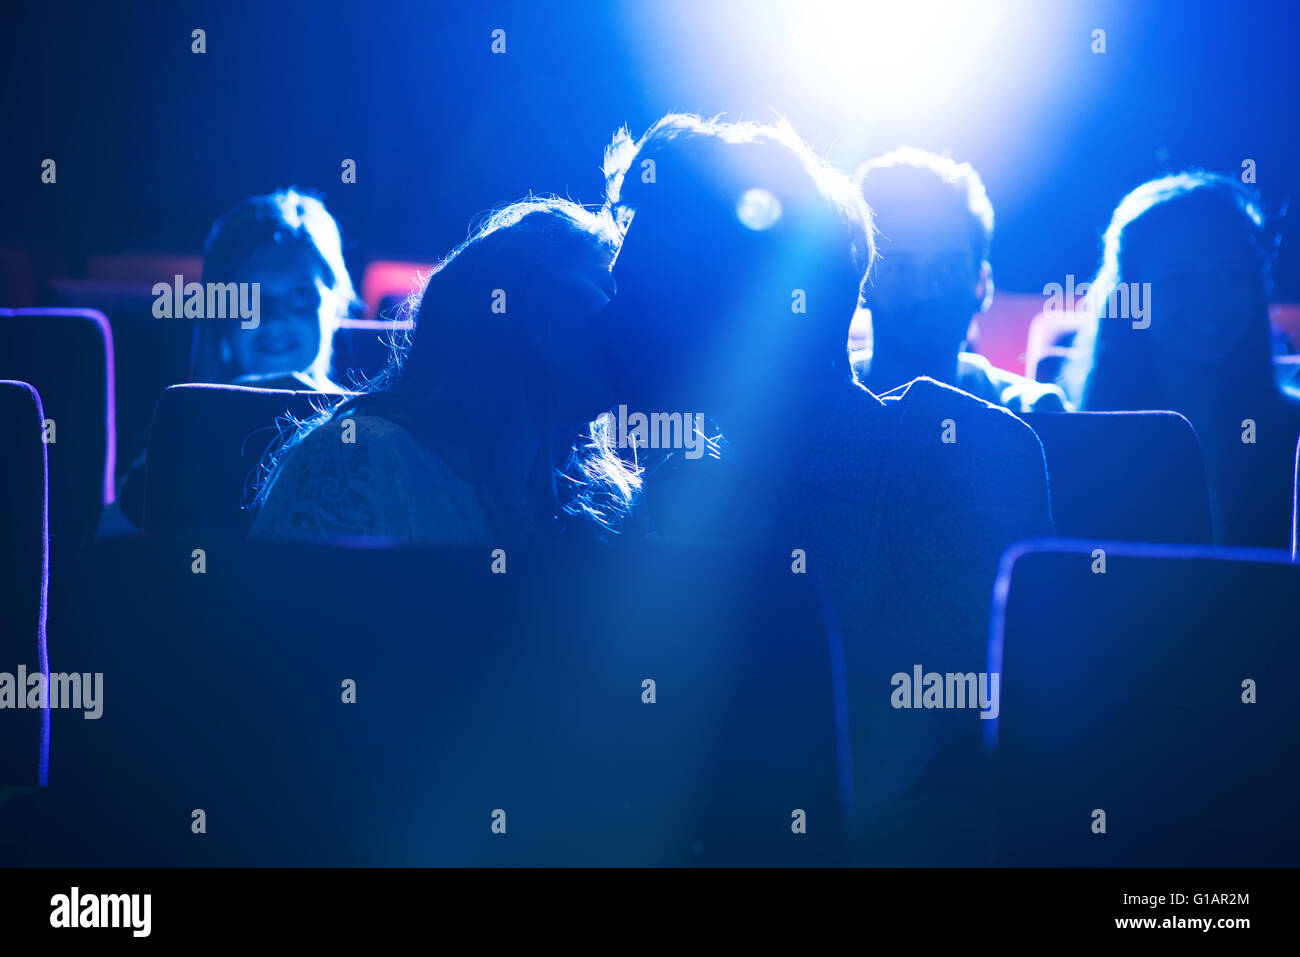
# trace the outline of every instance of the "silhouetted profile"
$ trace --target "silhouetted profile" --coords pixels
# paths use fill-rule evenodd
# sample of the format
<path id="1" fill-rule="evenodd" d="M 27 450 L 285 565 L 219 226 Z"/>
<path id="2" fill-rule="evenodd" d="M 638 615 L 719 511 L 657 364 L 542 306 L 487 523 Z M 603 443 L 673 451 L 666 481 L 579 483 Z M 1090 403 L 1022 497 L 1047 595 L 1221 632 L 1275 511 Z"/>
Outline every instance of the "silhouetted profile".
<path id="1" fill-rule="evenodd" d="M 627 230 L 613 269 L 618 290 L 603 320 L 619 402 L 645 412 L 679 411 L 707 416 L 723 434 L 708 436 L 720 457 L 678 458 L 670 480 L 680 494 L 662 495 L 663 470 L 647 472 L 645 491 L 651 525 L 674 536 L 749 542 L 821 581 L 845 636 L 861 851 L 871 860 L 891 803 L 915 785 L 937 751 L 960 740 L 957 750 L 970 757 L 981 721 L 964 713 L 960 726 L 935 719 L 936 712 L 897 711 L 890 706 L 890 676 L 920 663 L 939 671 L 983 672 L 992 584 L 999 555 L 1011 542 L 1051 531 L 1043 449 L 1031 429 L 1005 410 L 929 379 L 918 379 L 892 396 L 879 399 L 853 379 L 846 346 L 847 332 L 874 249 L 869 213 L 849 178 L 818 159 L 788 126 L 735 125 L 670 114 L 638 141 L 618 137 L 607 158 L 609 213 Z M 970 783 L 958 781 L 949 819 L 977 823 Z"/>

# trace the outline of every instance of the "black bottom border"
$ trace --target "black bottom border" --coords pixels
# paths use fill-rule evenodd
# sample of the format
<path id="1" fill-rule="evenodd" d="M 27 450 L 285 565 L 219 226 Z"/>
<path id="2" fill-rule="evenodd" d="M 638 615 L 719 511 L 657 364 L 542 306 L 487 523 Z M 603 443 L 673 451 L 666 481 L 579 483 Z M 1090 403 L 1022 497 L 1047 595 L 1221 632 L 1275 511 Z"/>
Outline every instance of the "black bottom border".
<path id="1" fill-rule="evenodd" d="M 776 934 L 804 944 L 846 933 L 864 942 L 901 936 L 921 944 L 947 939 L 990 942 L 1132 936 L 1137 940 L 1243 939 L 1234 935 L 1283 932 L 1292 922 L 1298 881 L 1296 869 L 967 869 L 655 870 L 266 869 L 0 869 L 0 928 L 6 940 L 76 938 L 82 941 L 244 942 L 270 938 L 339 943 L 470 934 L 470 939 L 563 938 L 685 940 L 679 935 L 743 937 L 750 930 L 770 944 Z M 130 927 L 53 927 L 52 923 L 70 915 L 74 886 L 83 914 L 98 908 L 85 900 L 90 895 L 149 895 L 149 935 L 137 937 Z"/>

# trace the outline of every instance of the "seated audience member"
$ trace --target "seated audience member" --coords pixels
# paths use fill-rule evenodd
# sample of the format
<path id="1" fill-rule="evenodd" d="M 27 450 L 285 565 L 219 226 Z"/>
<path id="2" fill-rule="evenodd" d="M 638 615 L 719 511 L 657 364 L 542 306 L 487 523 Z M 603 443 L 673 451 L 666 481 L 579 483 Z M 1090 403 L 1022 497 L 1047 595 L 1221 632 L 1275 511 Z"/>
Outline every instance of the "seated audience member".
<path id="1" fill-rule="evenodd" d="M 387 369 L 376 380 L 299 427 L 269 456 L 253 536 L 298 538 L 377 537 L 404 543 L 449 544 L 532 542 L 558 534 L 561 512 L 592 518 L 613 529 L 639 483 L 637 473 L 610 448 L 603 422 L 588 426 L 586 437 L 575 449 L 560 438 L 605 406 L 608 380 L 590 326 L 612 291 L 609 268 L 615 244 L 597 216 L 560 199 L 531 199 L 499 210 L 432 273 L 417 301 L 413 331 L 399 335 Z M 566 470 L 554 468 L 567 449 Z"/>
<path id="2" fill-rule="evenodd" d="M 202 279 L 205 290 L 208 283 L 257 283 L 256 318 L 194 318 L 189 382 L 231 383 L 271 389 L 306 390 L 334 393 L 345 391 L 329 379 L 332 339 L 340 320 L 360 306 L 343 259 L 340 232 L 337 223 L 318 198 L 290 189 L 245 200 L 215 222 L 206 241 Z M 142 452 L 120 482 L 113 519 L 100 526 L 105 530 L 119 524 L 118 513 L 137 528 L 141 525 L 147 465 Z M 251 288 L 245 301 L 253 304 Z"/>
<path id="3" fill-rule="evenodd" d="M 843 632 L 849 679 L 858 815 L 879 825 L 884 809 L 917 781 L 944 734 L 927 716 L 890 708 L 890 676 L 920 663 L 937 671 L 984 671 L 991 589 L 999 556 L 1015 540 L 1051 533 L 1045 466 L 1037 436 L 1010 412 L 924 377 L 883 401 L 853 379 L 846 347 L 848 329 L 873 252 L 871 215 L 849 179 L 819 160 L 788 126 L 739 125 L 670 114 L 635 143 L 620 133 L 607 157 L 609 215 L 626 230 L 613 270 L 617 291 L 601 322 L 618 400 L 630 410 L 698 414 L 715 423 L 723 436 L 709 436 L 720 456 L 675 453 L 677 474 L 699 470 L 691 481 L 673 483 L 689 493 L 660 496 L 661 469 L 645 474 L 645 504 L 653 528 L 768 547 L 823 586 Z"/>
<path id="4" fill-rule="evenodd" d="M 1088 410 L 1174 410 L 1187 417 L 1195 429 L 1204 453 L 1216 539 L 1221 544 L 1289 549 L 1295 448 L 1300 427 L 1300 394 L 1278 386 L 1273 369 L 1268 304 L 1271 243 L 1255 191 L 1228 177 L 1193 170 L 1143 183 L 1120 202 L 1105 233 L 1102 265 L 1088 295 L 1088 307 L 1096 322 L 1082 333 L 1089 363 L 1074 370 L 1075 379 L 1083 378 L 1081 408 Z"/>
<path id="5" fill-rule="evenodd" d="M 191 381 L 246 384 L 264 388 L 301 389 L 329 392 L 344 391 L 329 379 L 332 339 L 339 322 L 360 306 L 343 259 L 341 235 L 337 223 L 318 198 L 290 189 L 245 200 L 214 223 L 205 247 L 202 280 L 206 289 L 208 283 L 258 283 L 259 314 L 256 323 L 239 319 L 201 319 L 195 329 Z"/>
<path id="6" fill-rule="evenodd" d="M 1056 385 L 1044 384 L 993 366 L 986 357 L 962 349 L 972 317 L 989 309 L 994 291 L 989 255 L 995 215 L 980 178 L 972 167 L 916 148 L 901 148 L 860 166 L 855 179 L 876 219 L 879 259 L 864 298 L 871 317 L 872 346 L 851 356 L 859 378 L 874 392 L 881 395 L 922 375 L 951 385 L 1015 412 L 1067 410 L 1064 393 Z"/>

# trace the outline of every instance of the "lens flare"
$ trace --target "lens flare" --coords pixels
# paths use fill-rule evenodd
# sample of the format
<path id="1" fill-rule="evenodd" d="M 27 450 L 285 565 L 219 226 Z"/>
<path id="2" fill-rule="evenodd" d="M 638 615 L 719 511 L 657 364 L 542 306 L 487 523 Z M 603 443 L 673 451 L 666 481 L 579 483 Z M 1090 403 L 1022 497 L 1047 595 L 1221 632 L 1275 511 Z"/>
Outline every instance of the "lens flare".
<path id="1" fill-rule="evenodd" d="M 737 208 L 738 219 L 748 228 L 755 231 L 766 230 L 775 224 L 782 216 L 782 207 L 780 201 L 770 191 L 759 188 L 751 188 L 744 193 Z"/>

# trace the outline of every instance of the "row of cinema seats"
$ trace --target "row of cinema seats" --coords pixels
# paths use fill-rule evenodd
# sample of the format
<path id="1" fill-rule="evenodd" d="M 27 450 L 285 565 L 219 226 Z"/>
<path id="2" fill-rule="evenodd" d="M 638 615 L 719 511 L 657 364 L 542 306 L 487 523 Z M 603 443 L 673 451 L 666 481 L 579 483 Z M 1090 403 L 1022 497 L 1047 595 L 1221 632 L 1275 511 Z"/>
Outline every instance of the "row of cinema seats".
<path id="1" fill-rule="evenodd" d="M 829 655 L 814 597 L 781 556 L 650 549 L 611 563 L 606 556 L 508 553 L 505 574 L 494 574 L 488 549 L 355 550 L 231 540 L 207 548 L 205 574 L 194 574 L 188 542 L 123 538 L 98 544 L 86 557 L 84 609 L 66 657 L 105 675 L 106 705 L 99 721 L 55 713 L 51 786 L 0 814 L 0 831 L 22 863 L 163 864 L 447 864 L 837 864 L 846 863 Z M 205 813 L 206 834 L 190 829 L 196 808 Z M 806 835 L 790 828 L 796 810 L 807 819 Z M 504 835 L 491 830 L 496 811 L 504 811 Z M 343 702 L 348 681 L 355 682 L 355 703 Z"/>
<path id="2" fill-rule="evenodd" d="M 206 573 L 195 575 L 188 543 L 125 537 L 96 545 L 84 558 L 85 603 L 74 632 L 51 640 L 78 669 L 105 674 L 105 712 L 96 722 L 62 710 L 53 714 L 51 786 L 0 806 L 0 852 L 17 864 L 800 865 L 856 863 L 1292 866 L 1300 857 L 1293 812 L 1299 708 L 1286 677 L 1296 673 L 1300 567 L 1275 556 L 1202 547 L 1105 543 L 1107 572 L 1095 574 L 1095 543 L 1060 539 L 1025 544 L 1006 557 L 993 620 L 989 669 L 1002 675 L 1000 713 L 993 722 L 962 714 L 986 733 L 988 749 L 962 787 L 991 827 L 984 855 L 951 857 L 951 823 L 931 794 L 908 795 L 925 811 L 883 826 L 890 841 L 856 857 L 844 828 L 852 815 L 838 659 L 805 579 L 789 574 L 784 554 L 658 547 L 606 556 L 511 553 L 501 576 L 485 549 L 356 550 L 232 540 L 206 549 Z M 192 832 L 193 811 L 203 810 L 206 834 Z M 491 831 L 496 812 L 505 811 L 505 835 Z M 347 681 L 355 682 L 355 704 L 342 702 Z M 800 811 L 806 834 L 789 827 Z"/>
<path id="3" fill-rule="evenodd" d="M 346 549 L 249 542 L 239 500 L 281 413 L 309 414 L 315 394 L 179 385 L 161 395 L 151 428 L 144 536 L 74 546 L 50 572 L 50 668 L 105 674 L 105 716 L 89 722 L 75 712 L 8 711 L 0 789 L 0 860 L 28 863 L 921 863 L 1051 863 L 1244 864 L 1300 861 L 1285 807 L 1296 752 L 1295 704 L 1268 679 L 1291 672 L 1300 568 L 1281 554 L 1211 549 L 1207 498 L 1196 439 L 1184 419 L 1168 413 L 1028 416 L 1046 447 L 1058 533 L 1084 540 L 1034 543 L 1007 554 L 995 602 L 989 670 L 1004 672 L 1000 718 L 980 723 L 990 748 L 967 783 L 991 828 L 978 856 L 956 859 L 931 843 L 945 823 L 920 813 L 854 856 L 843 823 L 851 814 L 839 655 L 802 577 L 789 575 L 788 550 L 762 556 L 646 548 L 610 555 L 509 556 L 507 575 L 491 574 L 491 556 L 461 549 Z M 33 442 L 27 428 L 74 404 L 63 392 L 80 384 L 13 361 L 41 349 L 0 351 L 0 376 L 37 372 L 51 399 L 18 382 L 0 388 L 14 466 L 5 470 L 6 587 L 27 598 L 2 603 L 5 662 L 36 664 L 43 653 L 47 546 L 31 517 L 43 513 L 49 456 L 51 540 L 63 516 L 62 491 L 102 482 L 103 465 L 74 444 Z M 30 334 L 65 335 L 56 316 L 20 326 Z M 91 447 L 112 448 L 107 397 L 98 412 L 106 434 Z M 189 828 L 196 807 L 212 822 L 202 841 Z M 508 842 L 490 830 L 493 810 L 506 811 Z M 1260 682 L 1256 704 L 1241 703 L 1243 680 Z M 808 832 L 791 841 L 794 810 L 805 811 Z M 1107 835 L 1091 833 L 1093 810 L 1107 811 Z M 341 703 L 344 680 L 357 681 L 357 704 Z M 1107 550 L 1107 572 L 1094 572 L 1096 547 Z M 645 679 L 655 680 L 656 704 L 643 704 Z M 204 549 L 204 573 L 194 573 L 194 548 Z"/>
<path id="4" fill-rule="evenodd" d="M 1054 514 L 1060 535 L 1178 543 L 1210 542 L 1211 536 L 1204 492 L 1205 480 L 1195 437 L 1186 422 L 1172 413 L 1098 413 L 1085 415 L 1038 414 L 1025 417 L 1044 442 L 1052 484 Z M 73 552 L 93 536 L 103 505 L 112 502 L 116 446 L 113 342 L 106 319 L 98 312 L 79 310 L 0 310 L 0 375 L 35 384 L 57 429 L 57 442 L 51 443 L 52 547 Z M 228 494 L 236 472 L 240 489 L 274 433 L 278 415 L 308 415 L 318 403 L 312 393 L 273 394 L 263 390 L 185 386 L 167 389 L 156 404 L 148 442 L 149 460 L 157 464 L 146 522 L 154 533 L 246 529 L 248 520 Z"/>
<path id="5" fill-rule="evenodd" d="M 1022 416 L 1041 437 L 1051 478 L 1052 504 L 1057 533 L 1061 536 L 1206 545 L 1213 541 L 1206 483 L 1196 436 L 1185 419 L 1173 412 L 1146 413 L 1035 413 Z M 320 408 L 329 398 L 313 392 L 289 392 L 214 385 L 177 385 L 163 392 L 153 418 L 144 516 L 145 530 L 151 534 L 187 536 L 246 534 L 253 515 L 239 506 L 259 461 L 287 417 L 304 418 Z"/>

